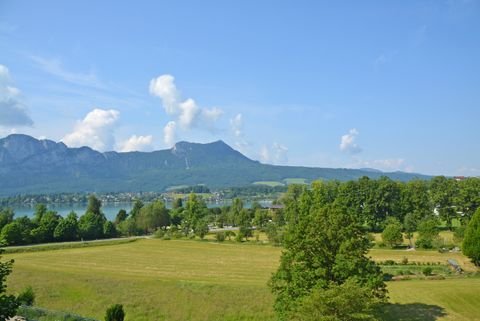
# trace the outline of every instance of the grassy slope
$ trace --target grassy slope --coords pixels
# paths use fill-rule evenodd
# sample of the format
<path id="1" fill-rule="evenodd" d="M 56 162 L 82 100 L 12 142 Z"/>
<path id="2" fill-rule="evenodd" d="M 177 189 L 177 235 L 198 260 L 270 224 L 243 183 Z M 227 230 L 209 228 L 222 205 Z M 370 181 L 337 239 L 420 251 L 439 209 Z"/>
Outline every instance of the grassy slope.
<path id="1" fill-rule="evenodd" d="M 66 310 L 87 316 L 102 319 L 106 307 L 114 303 L 124 303 L 129 321 L 167 320 L 275 320 L 272 305 L 273 299 L 266 285 L 271 272 L 276 269 L 281 249 L 268 246 L 254 246 L 191 241 L 164 241 L 152 239 L 146 239 L 131 243 L 117 245 L 28 253 L 7 254 L 4 258 L 15 258 L 14 272 L 9 279 L 10 290 L 17 291 L 31 284 L 37 294 L 37 304 L 51 309 Z M 480 307 L 474 303 L 480 301 L 480 279 L 453 279 L 430 281 L 406 281 L 389 283 L 390 295 L 395 304 L 388 307 L 387 320 L 436 320 L 432 318 L 416 319 L 412 317 L 436 315 L 442 311 L 447 315 L 437 320 L 475 320 L 480 313 Z M 433 252 L 408 252 L 410 261 L 426 260 L 445 261 L 450 255 Z M 372 250 L 372 256 L 380 261 L 398 255 L 400 260 L 407 252 L 388 250 Z M 465 261 L 457 258 L 460 263 Z"/>

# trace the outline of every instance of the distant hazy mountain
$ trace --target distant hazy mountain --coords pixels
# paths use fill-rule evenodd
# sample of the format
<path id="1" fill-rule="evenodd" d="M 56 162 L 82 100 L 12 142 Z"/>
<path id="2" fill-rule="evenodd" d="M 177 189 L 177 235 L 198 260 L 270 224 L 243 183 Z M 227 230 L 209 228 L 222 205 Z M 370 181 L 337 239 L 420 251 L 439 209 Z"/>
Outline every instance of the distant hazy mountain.
<path id="1" fill-rule="evenodd" d="M 365 176 L 375 178 L 385 175 L 397 180 L 409 180 L 415 178 L 428 178 L 428 176 L 400 172 L 384 173 L 376 170 L 338 169 L 266 165 L 248 158 L 221 141 L 204 144 L 180 142 L 170 149 L 150 152 L 129 152 L 125 153 L 111 152 L 101 153 L 88 147 L 70 148 L 64 144 L 48 140 L 39 140 L 26 135 L 14 134 L 0 140 L 0 195 L 70 192 L 162 191 L 172 186 L 204 184 L 212 188 L 247 185 L 260 181 L 272 181 L 283 182 L 289 178 L 302 178 L 308 181 L 316 179 L 333 179 L 344 180 L 355 179 Z"/>

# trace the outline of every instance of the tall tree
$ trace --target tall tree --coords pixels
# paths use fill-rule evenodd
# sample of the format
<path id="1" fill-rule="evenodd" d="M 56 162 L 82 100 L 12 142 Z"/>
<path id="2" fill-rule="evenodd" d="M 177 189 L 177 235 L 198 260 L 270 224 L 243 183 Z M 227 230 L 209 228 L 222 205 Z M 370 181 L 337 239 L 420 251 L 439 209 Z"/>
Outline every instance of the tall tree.
<path id="1" fill-rule="evenodd" d="M 469 222 L 465 231 L 464 238 L 462 246 L 463 253 L 467 256 L 472 259 L 472 261 L 476 266 L 480 266 L 480 209 L 477 210 Z"/>
<path id="2" fill-rule="evenodd" d="M 344 284 L 347 280 L 351 280 L 360 286 L 368 289 L 373 296 L 382 299 L 386 297 L 386 290 L 382 274 L 379 267 L 366 256 L 370 243 L 368 236 L 359 217 L 351 214 L 348 210 L 339 205 L 329 204 L 324 204 L 322 199 L 324 194 L 321 184 L 313 184 L 312 191 L 304 191 L 297 201 L 288 205 L 295 207 L 298 212 L 295 224 L 288 224 L 279 268 L 272 277 L 269 284 L 275 296 L 275 308 L 281 320 L 287 320 L 298 307 L 304 298 L 312 294 L 313 289 L 322 289 L 326 290 L 334 286 Z"/>
<path id="3" fill-rule="evenodd" d="M 434 206 L 438 212 L 441 219 L 445 221 L 446 225 L 449 229 L 452 229 L 452 223 L 453 219 L 457 216 L 454 201 L 457 196 L 457 182 L 453 179 L 448 179 L 443 176 L 437 176 L 432 179 L 431 184 L 431 195 Z"/>

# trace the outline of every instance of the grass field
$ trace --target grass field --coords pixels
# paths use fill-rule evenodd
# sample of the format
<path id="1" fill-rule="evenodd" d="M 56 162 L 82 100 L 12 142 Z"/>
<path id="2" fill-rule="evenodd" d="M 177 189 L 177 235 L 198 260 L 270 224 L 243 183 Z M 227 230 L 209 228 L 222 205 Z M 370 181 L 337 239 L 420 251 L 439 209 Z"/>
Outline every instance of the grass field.
<path id="1" fill-rule="evenodd" d="M 144 239 L 131 243 L 105 246 L 25 253 L 7 254 L 3 257 L 16 259 L 13 272 L 9 279 L 9 290 L 16 292 L 30 284 L 37 295 L 37 305 L 51 309 L 67 311 L 102 320 L 106 307 L 115 303 L 123 303 L 127 314 L 126 320 L 134 321 L 163 320 L 276 320 L 272 307 L 273 299 L 266 284 L 272 272 L 276 269 L 281 249 L 269 246 L 175 240 L 165 241 L 154 239 Z M 390 297 L 393 303 L 383 311 L 384 320 L 480 320 L 480 278 L 456 278 L 443 280 L 424 280 L 389 282 Z M 378 249 L 370 252 L 376 260 L 401 259 L 407 254 L 411 261 L 444 261 L 452 256 L 463 264 L 469 262 L 458 253 L 412 252 Z"/>

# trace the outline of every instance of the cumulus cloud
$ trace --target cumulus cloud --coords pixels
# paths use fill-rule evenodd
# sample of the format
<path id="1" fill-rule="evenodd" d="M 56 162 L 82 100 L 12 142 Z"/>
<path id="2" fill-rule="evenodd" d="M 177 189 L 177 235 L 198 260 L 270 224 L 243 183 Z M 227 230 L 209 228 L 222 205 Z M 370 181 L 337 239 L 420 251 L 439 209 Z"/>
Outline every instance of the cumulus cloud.
<path id="1" fill-rule="evenodd" d="M 240 113 L 233 117 L 234 118 L 230 119 L 230 123 L 231 129 L 235 137 L 242 137 L 243 135 L 243 117 L 241 113 Z"/>
<path id="2" fill-rule="evenodd" d="M 341 151 L 347 152 L 351 154 L 356 154 L 361 152 L 362 151 L 361 147 L 357 145 L 356 140 L 356 139 L 359 134 L 358 130 L 354 128 L 349 130 L 349 133 L 346 134 L 341 137 L 341 142 L 339 146 Z"/>
<path id="3" fill-rule="evenodd" d="M 167 146 L 171 147 L 175 144 L 176 140 L 176 125 L 175 121 L 171 121 L 167 123 L 163 130 L 164 136 L 164 141 Z"/>
<path id="4" fill-rule="evenodd" d="M 118 119 L 120 114 L 119 111 L 112 109 L 107 110 L 96 108 L 88 113 L 83 120 L 77 122 L 73 132 L 66 135 L 62 140 L 66 144 L 71 147 L 76 147 L 87 146 L 100 151 L 112 150 L 115 143 L 115 140 L 113 134 L 113 128 Z"/>
<path id="5" fill-rule="evenodd" d="M 151 135 L 143 136 L 139 136 L 133 135 L 128 139 L 121 144 L 121 148 L 120 149 L 121 152 L 142 151 L 147 151 L 151 150 L 151 146 L 153 141 L 153 136 Z"/>
<path id="6" fill-rule="evenodd" d="M 288 162 L 288 149 L 285 145 L 275 142 L 270 146 L 264 145 L 261 149 L 259 155 L 260 153 L 260 159 L 263 163 L 284 164 Z"/>
<path id="7" fill-rule="evenodd" d="M 149 87 L 150 94 L 160 98 L 164 109 L 167 115 L 171 116 L 175 125 L 170 122 L 164 127 L 164 134 L 168 134 L 168 137 L 164 136 L 165 142 L 169 141 L 176 136 L 177 123 L 180 129 L 187 130 L 194 128 L 205 129 L 210 131 L 214 130 L 216 121 L 223 115 L 223 111 L 219 108 L 202 108 L 191 98 L 183 99 L 181 94 L 175 84 L 175 78 L 171 75 L 165 74 L 151 80 Z"/>
<path id="8" fill-rule="evenodd" d="M 8 69 L 5 65 L 0 65 L 0 126 L 8 127 L 17 126 L 32 126 L 33 122 L 27 112 L 26 106 L 22 103 L 20 90 L 12 85 L 12 80 Z"/>

